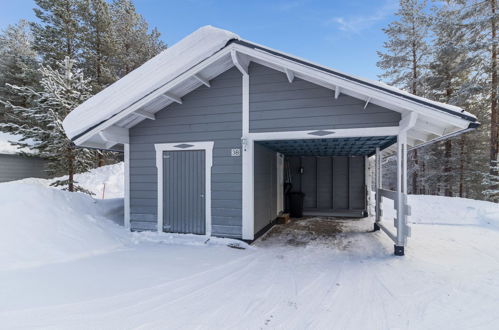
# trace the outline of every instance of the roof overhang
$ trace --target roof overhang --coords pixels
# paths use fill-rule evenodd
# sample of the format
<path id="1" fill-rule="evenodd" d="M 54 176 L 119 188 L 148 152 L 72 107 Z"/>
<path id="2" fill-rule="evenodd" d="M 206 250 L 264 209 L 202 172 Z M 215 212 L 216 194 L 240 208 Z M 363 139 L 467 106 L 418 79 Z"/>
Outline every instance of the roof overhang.
<path id="1" fill-rule="evenodd" d="M 153 89 L 127 106 L 101 122 L 73 137 L 75 144 L 86 147 L 119 150 L 118 145 L 128 143 L 128 129 L 145 120 L 154 120 L 156 112 L 166 108 L 173 103 L 182 103 L 182 97 L 202 86 L 209 88 L 211 80 L 236 65 L 240 71 L 242 62 L 245 67 L 251 62 L 257 63 L 282 72 L 291 83 L 297 78 L 331 89 L 331 96 L 336 98 L 343 94 L 359 99 L 365 100 L 365 111 L 369 111 L 369 104 L 375 104 L 400 113 L 405 117 L 412 113 L 416 114 L 416 120 L 407 132 L 407 141 L 411 148 L 417 147 L 476 128 L 479 124 L 474 116 L 457 107 L 424 99 L 383 84 L 347 75 L 333 70 L 250 42 L 234 39 L 224 47 L 209 57 L 191 67 L 183 73 Z"/>

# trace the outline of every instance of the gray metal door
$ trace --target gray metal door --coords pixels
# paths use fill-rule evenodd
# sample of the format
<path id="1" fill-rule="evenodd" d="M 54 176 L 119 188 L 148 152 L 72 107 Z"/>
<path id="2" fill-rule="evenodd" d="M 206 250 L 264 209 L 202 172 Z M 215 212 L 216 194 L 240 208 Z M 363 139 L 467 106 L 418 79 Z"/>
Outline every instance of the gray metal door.
<path id="1" fill-rule="evenodd" d="M 163 169 L 163 194 L 164 198 L 163 209 L 163 230 L 167 232 L 184 233 L 205 234 L 205 151 L 199 151 L 165 151 L 163 154 L 163 160 L 164 164 Z"/>

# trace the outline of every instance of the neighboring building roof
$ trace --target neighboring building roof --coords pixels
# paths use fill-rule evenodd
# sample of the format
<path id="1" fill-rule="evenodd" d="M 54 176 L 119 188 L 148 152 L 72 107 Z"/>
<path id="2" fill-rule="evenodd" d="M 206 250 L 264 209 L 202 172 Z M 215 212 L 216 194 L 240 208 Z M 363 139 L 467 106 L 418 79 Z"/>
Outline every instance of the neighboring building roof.
<path id="1" fill-rule="evenodd" d="M 209 26 L 205 26 L 194 32 L 88 100 L 71 112 L 62 123 L 66 133 L 76 144 L 91 147 L 110 149 L 121 141 L 129 133 L 121 131 L 134 126 L 145 118 L 154 119 L 154 114 L 174 102 L 181 103 L 181 98 L 203 84 L 209 86 L 209 81 L 236 64 L 240 59 L 246 66 L 250 61 L 262 64 L 283 72 L 292 81 L 294 76 L 307 80 L 334 90 L 335 97 L 341 93 L 365 100 L 367 106 L 369 102 L 403 113 L 416 112 L 420 114 L 417 123 L 421 129 L 408 138 L 411 146 L 420 145 L 451 134 L 458 134 L 478 126 L 476 117 L 458 107 L 422 98 L 382 83 L 349 75 L 242 39 L 234 33 Z"/>
<path id="2" fill-rule="evenodd" d="M 35 153 L 34 151 L 28 148 L 20 148 L 16 145 L 12 143 L 19 142 L 21 138 L 21 136 L 20 135 L 16 135 L 8 133 L 0 132 L 0 154 L 12 154 L 27 153 L 31 154 Z"/>

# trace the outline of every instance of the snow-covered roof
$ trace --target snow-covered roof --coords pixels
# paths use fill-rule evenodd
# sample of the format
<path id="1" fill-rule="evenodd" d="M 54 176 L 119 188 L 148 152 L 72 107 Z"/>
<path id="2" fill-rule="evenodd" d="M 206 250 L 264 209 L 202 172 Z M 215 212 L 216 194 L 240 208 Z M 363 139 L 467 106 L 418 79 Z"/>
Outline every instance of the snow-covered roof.
<path id="1" fill-rule="evenodd" d="M 309 61 L 244 40 L 232 32 L 208 26 L 204 26 L 194 32 L 88 100 L 71 112 L 63 122 L 66 133 L 76 144 L 91 147 L 110 149 L 128 138 L 127 130 L 146 118 L 154 119 L 154 114 L 174 102 L 181 103 L 181 98 L 203 84 L 209 86 L 209 81 L 234 65 L 244 66 L 254 62 L 334 90 L 335 95 L 340 93 L 365 100 L 366 104 L 371 103 L 399 112 L 404 115 L 414 112 L 419 113 L 417 126 L 425 126 L 423 131 L 413 133 L 409 140 L 409 146 L 421 145 L 450 134 L 459 133 L 478 126 L 476 117 L 458 107 L 422 98 L 383 83 L 349 75 Z"/>
<path id="2" fill-rule="evenodd" d="M 63 126 L 67 135 L 72 138 L 90 128 L 111 117 L 115 114 L 129 106 L 156 88 L 178 76 L 191 67 L 209 57 L 222 48 L 231 40 L 239 38 L 235 33 L 205 25 L 171 47 L 166 49 L 156 56 L 97 94 L 76 108 L 64 119 Z"/>
<path id="3" fill-rule="evenodd" d="M 0 154 L 18 154 L 22 152 L 23 153 L 34 153 L 33 151 L 27 148 L 20 148 L 16 145 L 12 143 L 19 142 L 22 137 L 23 136 L 2 132 L 0 132 Z M 22 141 L 25 143 L 30 143 L 30 141 Z"/>

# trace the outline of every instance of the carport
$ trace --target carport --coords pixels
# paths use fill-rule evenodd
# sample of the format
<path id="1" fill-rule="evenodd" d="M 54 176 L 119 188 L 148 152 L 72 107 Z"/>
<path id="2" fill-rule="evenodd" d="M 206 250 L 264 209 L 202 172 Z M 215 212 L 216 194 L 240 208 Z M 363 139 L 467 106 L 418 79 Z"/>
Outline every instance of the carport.
<path id="1" fill-rule="evenodd" d="M 267 230 L 270 225 L 266 222 L 285 209 L 283 183 L 291 183 L 293 192 L 301 192 L 305 194 L 304 209 L 304 216 L 330 216 L 348 218 L 361 218 L 369 215 L 369 205 L 375 202 L 376 216 L 374 230 L 383 230 L 395 242 L 395 254 L 402 255 L 411 230 L 407 224 L 407 217 L 410 211 L 406 197 L 407 192 L 406 177 L 407 143 L 398 134 L 343 137 L 327 137 L 335 133 L 323 130 L 314 132 L 306 138 L 281 140 L 260 138 L 254 140 L 254 151 L 255 231 L 261 233 Z M 381 152 L 394 145 L 396 146 L 398 165 L 397 177 L 401 178 L 396 191 L 381 189 Z M 381 196 L 393 200 L 397 215 L 392 225 L 382 220 Z M 376 157 L 375 166 L 375 187 L 371 187 L 371 179 L 368 159 L 372 156 Z M 376 192 L 376 201 L 370 201 L 369 191 L 374 188 Z M 278 184 L 275 189 L 270 186 L 274 183 Z"/>

